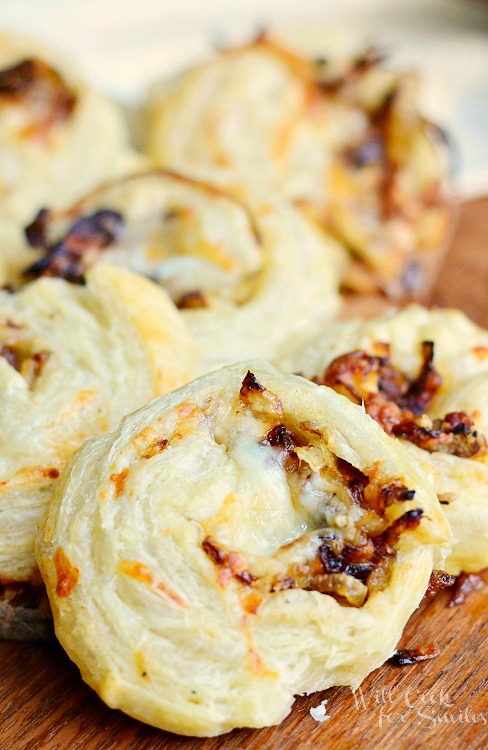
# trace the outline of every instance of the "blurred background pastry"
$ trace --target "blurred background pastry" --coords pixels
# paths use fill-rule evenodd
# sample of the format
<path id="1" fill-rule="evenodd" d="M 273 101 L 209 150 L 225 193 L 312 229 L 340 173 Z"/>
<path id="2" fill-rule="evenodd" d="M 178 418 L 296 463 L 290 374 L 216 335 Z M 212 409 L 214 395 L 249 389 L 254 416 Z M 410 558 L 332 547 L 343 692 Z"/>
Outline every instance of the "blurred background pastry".
<path id="1" fill-rule="evenodd" d="M 32 248 L 14 256 L 28 265 L 16 269 L 9 280 L 23 283 L 38 276 L 60 276 L 74 283 L 82 283 L 87 269 L 98 260 L 128 266 L 164 287 L 180 310 L 198 348 L 200 373 L 251 356 L 274 360 L 299 338 L 307 338 L 335 316 L 340 306 L 339 284 L 346 257 L 340 245 L 281 198 L 234 186 L 233 176 L 214 169 L 194 174 L 156 169 L 140 172 L 104 185 L 64 211 L 43 210 L 25 232 Z"/>
<path id="2" fill-rule="evenodd" d="M 451 222 L 447 188 L 449 159 L 444 135 L 418 109 L 416 76 L 395 73 L 385 65 L 383 51 L 370 47 L 349 58 L 336 57 L 325 47 L 321 55 L 310 59 L 266 32 L 247 45 L 223 50 L 209 60 L 168 82 L 155 92 L 149 108 L 147 147 L 149 155 L 168 168 L 217 167 L 228 169 L 238 183 L 280 194 L 333 234 L 352 255 L 342 283 L 346 289 L 361 293 L 382 291 L 393 298 L 417 297 L 428 292 L 440 252 L 446 248 Z"/>
<path id="3" fill-rule="evenodd" d="M 121 172 L 128 166 L 138 161 L 130 149 L 127 129 L 122 115 L 117 106 L 82 80 L 71 64 L 59 54 L 37 42 L 16 35 L 2 34 L 0 38 L 0 231 L 4 228 L 19 232 L 38 210 L 47 203 L 58 207 L 67 204 L 102 180 Z"/>

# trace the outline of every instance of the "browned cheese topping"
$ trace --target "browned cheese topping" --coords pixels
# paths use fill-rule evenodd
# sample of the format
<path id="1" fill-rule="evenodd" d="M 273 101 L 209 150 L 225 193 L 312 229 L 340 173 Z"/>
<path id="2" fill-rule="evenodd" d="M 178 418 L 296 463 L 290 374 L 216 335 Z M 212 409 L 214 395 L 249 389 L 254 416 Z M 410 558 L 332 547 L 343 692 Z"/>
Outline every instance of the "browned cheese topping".
<path id="1" fill-rule="evenodd" d="M 180 309 L 194 309 L 203 308 L 207 307 L 207 303 L 204 295 L 200 290 L 196 290 L 185 293 L 178 301 L 176 306 Z"/>
<path id="2" fill-rule="evenodd" d="M 61 546 L 56 551 L 53 559 L 56 575 L 56 593 L 59 598 L 65 598 L 69 596 L 79 580 L 79 570 L 70 561 Z"/>
<path id="3" fill-rule="evenodd" d="M 30 117 L 30 123 L 23 134 L 27 137 L 45 138 L 55 124 L 66 121 L 72 114 L 76 105 L 76 95 L 69 88 L 58 72 L 40 59 L 34 58 L 23 60 L 10 67 L 0 70 L 0 107 L 4 105 L 22 105 L 28 110 Z"/>
<path id="4" fill-rule="evenodd" d="M 49 352 L 43 351 L 33 352 L 29 343 L 26 339 L 23 327 L 18 325 L 7 319 L 0 323 L 0 356 L 27 381 L 28 385 L 32 386 L 36 379 L 41 375 L 43 368 L 49 357 Z"/>
<path id="5" fill-rule="evenodd" d="M 411 379 L 392 364 L 388 356 L 375 356 L 359 350 L 337 357 L 327 368 L 322 377 L 313 379 L 318 385 L 325 385 L 344 395 L 357 404 L 363 403 L 367 413 L 380 424 L 387 434 L 405 439 L 430 452 L 443 452 L 469 459 L 486 451 L 486 440 L 474 428 L 474 422 L 471 416 L 463 412 L 450 412 L 441 419 L 431 420 L 427 414 L 443 380 L 433 365 L 434 347 L 433 342 L 422 342 L 423 363 L 416 378 Z M 387 345 L 381 345 L 387 350 Z"/>
<path id="6" fill-rule="evenodd" d="M 332 471 L 336 482 L 344 488 L 349 508 L 356 508 L 359 512 L 357 522 L 346 532 L 328 524 L 320 530 L 318 543 L 304 563 L 302 554 L 299 563 L 288 563 L 279 575 L 259 577 L 252 572 L 244 554 L 226 549 L 214 538 L 206 537 L 202 545 L 203 550 L 219 569 L 218 582 L 227 586 L 232 579 L 252 590 L 253 596 L 249 601 L 250 611 L 255 612 L 262 597 L 281 590 L 296 588 L 331 595 L 345 605 L 361 607 L 372 592 L 384 589 L 388 585 L 398 542 L 402 534 L 418 527 L 424 512 L 419 508 L 406 511 L 394 520 L 387 516 L 387 508 L 414 500 L 415 490 L 410 490 L 399 480 L 382 481 L 375 465 L 367 475 L 339 457 L 334 457 Z M 239 408 L 247 410 L 264 425 L 260 445 L 272 447 L 276 451 L 278 460 L 287 473 L 290 489 L 296 493 L 310 481 L 314 472 L 308 463 L 300 457 L 300 450 L 311 446 L 310 436 L 317 435 L 317 430 L 307 423 L 294 424 L 285 416 L 280 399 L 259 383 L 253 373 L 248 372 L 242 383 L 238 400 Z M 285 547 L 289 550 L 302 550 L 306 534 Z M 272 557 L 278 561 L 283 548 Z M 324 507 L 328 498 L 324 493 Z"/>
<path id="7" fill-rule="evenodd" d="M 226 582 L 232 577 L 246 584 L 250 584 L 258 579 L 249 570 L 244 558 L 240 553 L 232 552 L 227 552 L 220 547 L 214 539 L 207 537 L 203 542 L 202 546 L 207 555 L 212 559 L 214 563 L 222 568 L 224 573 L 223 579 L 221 576 L 221 582 Z"/>

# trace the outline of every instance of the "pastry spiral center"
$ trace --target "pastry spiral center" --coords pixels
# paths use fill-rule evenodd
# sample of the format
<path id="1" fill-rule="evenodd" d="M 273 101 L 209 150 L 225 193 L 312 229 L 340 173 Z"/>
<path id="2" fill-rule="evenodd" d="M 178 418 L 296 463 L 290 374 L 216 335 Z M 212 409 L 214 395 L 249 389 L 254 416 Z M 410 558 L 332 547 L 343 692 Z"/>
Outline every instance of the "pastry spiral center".
<path id="1" fill-rule="evenodd" d="M 25 232 L 30 245 L 42 251 L 42 256 L 24 271 L 27 277 L 58 276 L 74 283 L 83 283 L 87 269 L 103 255 L 104 260 L 129 266 L 165 287 L 179 308 L 201 308 L 224 304 L 242 304 L 249 297 L 256 277 L 262 269 L 261 236 L 252 216 L 243 203 L 221 188 L 174 173 L 156 171 L 128 178 L 108 189 L 101 199 L 103 206 L 97 210 L 81 207 L 75 220 L 69 215 L 62 221 L 53 213 L 43 208 Z M 132 187 L 133 202 L 120 211 L 118 207 Z"/>
<path id="2" fill-rule="evenodd" d="M 194 486 L 186 488 L 185 468 L 192 453 L 192 477 L 197 471 L 202 495 L 201 506 L 192 502 L 193 516 L 190 522 L 198 524 L 201 549 L 215 565 L 215 576 L 219 585 L 240 587 L 245 606 L 253 612 L 263 598 L 285 588 L 301 588 L 335 596 L 343 605 L 362 606 L 371 592 L 383 589 L 388 583 L 400 536 L 420 523 L 423 511 L 415 507 L 399 514 L 393 508 L 414 500 L 415 491 L 408 489 L 400 479 L 382 477 L 377 465 L 363 472 L 333 453 L 328 444 L 326 432 L 307 422 L 298 423 L 291 413 L 286 413 L 279 398 L 248 372 L 233 400 L 210 398 L 203 410 L 189 402 L 178 406 L 178 419 L 162 437 L 161 426 L 137 438 L 138 467 L 137 480 L 129 476 L 130 486 L 125 487 L 126 475 L 119 471 L 111 475 L 112 491 L 119 497 L 143 486 L 145 477 L 154 487 L 156 467 L 144 469 L 147 461 L 161 461 L 173 477 L 182 476 L 170 491 L 166 486 L 167 501 L 176 505 L 168 514 L 173 515 L 177 507 L 186 508 L 184 497 L 194 492 Z M 186 522 L 191 518 L 185 509 Z"/>

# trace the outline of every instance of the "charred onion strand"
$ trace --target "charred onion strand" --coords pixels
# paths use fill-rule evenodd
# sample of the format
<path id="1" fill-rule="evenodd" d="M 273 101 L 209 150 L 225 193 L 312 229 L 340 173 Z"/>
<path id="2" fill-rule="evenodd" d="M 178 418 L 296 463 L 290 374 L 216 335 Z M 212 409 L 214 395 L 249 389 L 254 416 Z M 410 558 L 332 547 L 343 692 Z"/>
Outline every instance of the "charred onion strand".
<path id="1" fill-rule="evenodd" d="M 330 363 L 322 377 L 313 379 L 317 384 L 328 386 L 357 403 L 363 403 L 366 411 L 388 434 L 405 439 L 430 452 L 444 452 L 466 459 L 486 451 L 486 440 L 474 429 L 474 420 L 465 412 L 450 412 L 441 419 L 431 420 L 426 414 L 439 390 L 442 378 L 433 365 L 434 353 L 434 343 L 422 342 L 422 365 L 417 376 L 412 380 L 392 364 L 388 356 L 370 355 L 360 349 L 336 358 Z"/>
<path id="2" fill-rule="evenodd" d="M 23 104 L 31 114 L 32 126 L 26 131 L 26 135 L 33 135 L 44 138 L 56 123 L 65 121 L 70 117 L 76 105 L 76 97 L 56 70 L 40 59 L 33 58 L 23 60 L 10 67 L 0 70 L 0 104 Z"/>
<path id="3" fill-rule="evenodd" d="M 439 655 L 439 651 L 432 642 L 425 646 L 421 646 L 411 649 L 397 650 L 395 654 L 389 659 L 389 663 L 396 666 L 403 666 L 412 665 L 416 663 L 434 658 Z"/>
<path id="4" fill-rule="evenodd" d="M 32 224 L 27 227 L 26 236 L 30 245 L 44 252 L 44 256 L 40 258 L 25 270 L 23 275 L 33 279 L 42 276 L 51 276 L 60 277 L 72 283 L 83 284 L 85 273 L 99 254 L 116 240 L 120 234 L 123 226 L 123 219 L 120 213 L 112 210 L 103 209 L 76 221 L 61 240 L 50 244 L 46 234 L 46 230 L 49 213 L 46 209 L 42 209 Z"/>
<path id="5" fill-rule="evenodd" d="M 351 505 L 357 505 L 366 511 L 360 527 L 356 528 L 354 542 L 347 541 L 333 530 L 324 533 L 315 556 L 303 563 L 289 565 L 287 569 L 272 580 L 262 581 L 250 571 L 242 553 L 225 550 L 215 539 L 207 536 L 202 543 L 202 549 L 220 570 L 218 578 L 221 585 L 228 585 L 231 578 L 254 588 L 262 594 L 293 588 L 297 588 L 331 595 L 353 606 L 363 606 L 370 591 L 383 589 L 389 581 L 392 563 L 396 555 L 396 547 L 402 533 L 417 528 L 424 513 L 418 508 L 407 511 L 392 521 L 384 513 L 390 506 L 413 500 L 415 493 L 398 480 L 380 483 L 373 475 L 369 476 L 338 456 L 335 461 L 336 472 L 346 487 Z M 260 442 L 281 452 L 283 465 L 288 472 L 300 472 L 303 465 L 296 450 L 307 445 L 306 438 L 285 423 L 282 404 L 276 396 L 261 385 L 252 372 L 248 372 L 243 380 L 239 395 L 239 403 L 270 427 Z"/>
<path id="6" fill-rule="evenodd" d="M 423 599 L 429 599 L 434 597 L 439 591 L 452 586 L 456 583 L 456 577 L 441 570 L 433 570 L 429 580 L 429 583 Z"/>

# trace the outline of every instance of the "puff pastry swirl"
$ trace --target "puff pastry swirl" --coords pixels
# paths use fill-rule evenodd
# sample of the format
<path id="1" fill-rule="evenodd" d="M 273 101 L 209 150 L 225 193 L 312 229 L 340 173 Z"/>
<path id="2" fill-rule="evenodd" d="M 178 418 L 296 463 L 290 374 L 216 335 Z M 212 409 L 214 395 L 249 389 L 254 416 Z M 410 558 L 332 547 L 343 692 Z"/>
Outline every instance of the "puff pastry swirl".
<path id="1" fill-rule="evenodd" d="M 227 168 L 241 184 L 276 191 L 303 208 L 345 244 L 354 259 L 345 278 L 346 286 L 366 293 L 380 288 L 394 296 L 419 295 L 429 283 L 436 250 L 444 246 L 450 221 L 445 192 L 447 169 L 446 149 L 438 130 L 418 112 L 416 76 L 396 73 L 384 66 L 383 56 L 372 48 L 349 60 L 330 56 L 311 60 L 265 34 L 243 47 L 225 50 L 153 91 L 149 106 L 147 152 L 162 165 L 177 168 L 192 166 Z"/>
<path id="2" fill-rule="evenodd" d="M 387 432 L 398 437 L 419 463 L 431 476 L 456 541 L 445 565 L 447 572 L 456 575 L 463 571 L 474 572 L 488 566 L 488 457 L 486 446 L 488 431 L 488 332 L 478 327 L 458 310 L 429 310 L 419 306 L 410 306 L 402 311 L 367 321 L 353 320 L 333 325 L 327 332 L 307 344 L 283 363 L 285 367 L 333 387 L 354 401 L 363 401 L 367 412 L 382 425 Z"/>
<path id="3" fill-rule="evenodd" d="M 42 254 L 29 270 L 30 275 L 60 275 L 74 282 L 80 282 L 86 269 L 100 257 L 109 262 L 127 265 L 163 285 L 179 308 L 198 346 L 202 372 L 249 357 L 263 357 L 271 360 L 282 354 L 285 345 L 298 336 L 311 335 L 333 316 L 339 305 L 339 276 L 344 257 L 339 245 L 321 233 L 296 211 L 282 201 L 260 197 L 228 186 L 221 174 L 213 172 L 204 179 L 157 169 L 137 173 L 104 186 L 83 199 L 67 211 L 42 212 L 27 231 L 31 242 Z"/>
<path id="4" fill-rule="evenodd" d="M 34 541 L 39 519 L 52 494 L 54 483 L 68 459 L 87 437 L 110 428 L 125 414 L 187 381 L 193 376 L 194 358 L 191 341 L 178 313 L 162 291 L 146 280 L 128 271 L 100 264 L 88 273 L 86 287 L 77 287 L 58 279 L 42 279 L 13 294 L 0 290 L 0 582 L 35 581 L 37 569 L 34 556 Z"/>
<path id="5" fill-rule="evenodd" d="M 257 727 L 280 722 L 290 709 L 295 694 L 338 685 L 356 685 L 392 654 L 405 622 L 424 594 L 431 570 L 433 547 L 449 540 L 449 530 L 429 482 L 399 442 L 391 439 L 358 408 L 331 390 L 280 372 L 262 362 L 233 365 L 205 376 L 131 414 L 109 434 L 87 442 L 71 461 L 58 485 L 38 538 L 37 557 L 51 602 L 58 637 L 89 683 L 107 703 L 155 726 L 188 735 L 215 735 L 239 726 Z"/>
<path id="6" fill-rule="evenodd" d="M 7 34 L 0 34 L 0 224 L 12 225 L 17 229 L 22 228 L 43 205 L 66 205 L 104 179 L 121 172 L 126 161 L 131 161 L 125 124 L 115 105 L 87 85 L 61 56 L 31 40 Z"/>

